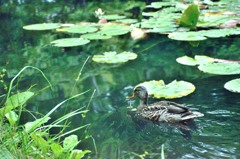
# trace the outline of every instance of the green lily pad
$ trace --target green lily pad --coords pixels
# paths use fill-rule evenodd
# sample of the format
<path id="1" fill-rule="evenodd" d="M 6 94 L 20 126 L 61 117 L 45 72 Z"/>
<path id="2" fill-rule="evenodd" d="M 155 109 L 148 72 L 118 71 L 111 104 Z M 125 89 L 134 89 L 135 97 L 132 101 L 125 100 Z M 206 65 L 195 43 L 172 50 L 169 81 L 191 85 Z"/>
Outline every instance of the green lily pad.
<path id="1" fill-rule="evenodd" d="M 23 29 L 28 30 L 37 30 L 35 31 L 48 30 L 56 29 L 62 26 L 60 25 L 62 24 L 57 23 L 43 23 L 39 24 L 35 24 L 24 26 L 23 25 Z"/>
<path id="2" fill-rule="evenodd" d="M 163 7 L 169 6 L 173 6 L 176 5 L 172 2 L 153 2 L 149 5 L 145 7 L 152 8 L 159 9 Z"/>
<path id="3" fill-rule="evenodd" d="M 171 33 L 167 36 L 171 39 L 183 41 L 199 41 L 208 39 L 200 34 L 201 33 L 195 32 L 175 32 Z"/>
<path id="4" fill-rule="evenodd" d="M 190 4 L 192 5 L 188 6 L 189 7 L 185 10 L 180 19 L 180 25 L 187 27 L 189 27 L 191 29 L 195 29 L 197 24 L 200 13 L 198 6 L 195 4 Z"/>
<path id="5" fill-rule="evenodd" d="M 132 30 L 133 29 L 129 26 L 123 25 L 114 24 L 110 24 L 112 25 L 107 25 L 103 27 L 101 31 L 97 32 L 104 35 L 114 36 L 117 35 L 121 35 L 126 34 Z"/>
<path id="6" fill-rule="evenodd" d="M 214 61 L 214 59 L 210 57 L 201 55 L 196 55 L 194 60 L 193 58 L 186 56 L 180 57 L 176 59 L 177 62 L 184 65 L 192 66 L 201 65 L 199 64 L 213 63 Z"/>
<path id="7" fill-rule="evenodd" d="M 198 65 L 198 62 L 194 59 L 190 57 L 187 56 L 183 56 L 178 58 L 177 57 L 176 61 L 181 64 L 190 66 L 194 66 Z"/>
<path id="8" fill-rule="evenodd" d="M 239 93 L 240 93 L 240 78 L 236 79 L 229 81 L 226 83 L 225 82 L 224 88 L 232 92 Z"/>
<path id="9" fill-rule="evenodd" d="M 157 81 L 155 80 L 151 80 L 153 81 L 144 82 L 137 85 L 136 87 L 140 85 L 144 86 L 148 90 L 148 94 L 151 95 L 156 98 L 165 98 L 167 99 L 178 98 L 189 95 L 190 94 L 195 91 L 195 86 L 191 83 L 184 81 L 177 81 L 175 80 L 170 83 L 166 85 L 164 83 L 162 80 Z"/>
<path id="10" fill-rule="evenodd" d="M 111 38 L 113 36 L 99 34 L 98 32 L 95 33 L 85 34 L 80 37 L 82 38 L 92 40 L 97 40 L 102 39 L 102 40 Z"/>
<path id="11" fill-rule="evenodd" d="M 71 33 L 78 33 L 82 34 L 85 33 L 89 33 L 94 32 L 98 30 L 97 28 L 86 25 L 74 25 L 76 26 L 72 26 L 70 27 L 65 29 L 66 32 Z"/>
<path id="12" fill-rule="evenodd" d="M 213 74 L 224 75 L 229 75 L 240 74 L 240 63 L 209 63 L 207 64 L 203 64 L 199 66 L 198 65 L 198 69 L 204 72 Z"/>
<path id="13" fill-rule="evenodd" d="M 102 17 L 108 20 L 113 20 L 122 19 L 126 18 L 126 16 L 116 15 L 118 14 L 115 14 L 111 15 L 105 15 Z"/>
<path id="14" fill-rule="evenodd" d="M 136 19 L 119 19 L 121 20 L 116 20 L 116 22 L 119 22 L 127 24 L 133 24 L 138 22 L 138 20 Z"/>
<path id="15" fill-rule="evenodd" d="M 123 63 L 137 58 L 137 54 L 130 52 L 124 52 L 117 54 L 117 52 L 105 52 L 104 55 L 94 55 L 92 59 L 94 61 L 100 63 Z"/>
<path id="16" fill-rule="evenodd" d="M 70 47 L 84 45 L 90 42 L 90 40 L 79 38 L 62 38 L 64 39 L 59 39 L 51 42 L 54 46 L 61 47 Z"/>

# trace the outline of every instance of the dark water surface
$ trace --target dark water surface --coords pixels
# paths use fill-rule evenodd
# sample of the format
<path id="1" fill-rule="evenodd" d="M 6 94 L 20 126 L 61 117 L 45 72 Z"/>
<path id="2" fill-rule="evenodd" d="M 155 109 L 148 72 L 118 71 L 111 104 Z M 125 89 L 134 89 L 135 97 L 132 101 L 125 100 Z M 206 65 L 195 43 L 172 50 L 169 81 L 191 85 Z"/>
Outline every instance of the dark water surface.
<path id="1" fill-rule="evenodd" d="M 11 79 L 26 65 L 38 67 L 44 72 L 53 85 L 53 91 L 47 89 L 41 90 L 48 85 L 43 77 L 36 71 L 28 69 L 21 77 L 15 90 L 25 91 L 33 85 L 38 84 L 30 89 L 36 94 L 27 105 L 28 110 L 38 111 L 43 114 L 65 99 L 73 95 L 91 89 L 89 92 L 63 106 L 53 114 L 52 119 L 56 119 L 64 114 L 89 104 L 92 93 L 96 90 L 93 98 L 89 106 L 89 111 L 83 121 L 80 115 L 72 119 L 70 128 L 75 128 L 88 123 L 92 124 L 86 129 L 75 133 L 83 140 L 78 147 L 82 149 L 90 149 L 92 153 L 90 158 L 141 158 L 160 158 L 162 144 L 164 144 L 164 151 L 167 159 L 190 159 L 195 158 L 218 159 L 235 159 L 240 158 L 240 107 L 239 94 L 231 93 L 222 87 L 227 82 L 240 76 L 218 76 L 202 73 L 196 67 L 184 66 L 177 63 L 176 58 L 182 56 L 206 55 L 218 58 L 233 59 L 240 59 L 239 49 L 240 43 L 237 37 L 221 39 L 212 39 L 201 42 L 198 47 L 193 47 L 186 42 L 181 42 L 170 40 L 164 35 L 150 35 L 144 40 L 138 42 L 131 40 L 129 34 L 103 41 L 94 41 L 84 46 L 64 49 L 52 47 L 48 44 L 53 40 L 67 35 L 55 33 L 50 31 L 38 33 L 29 31 L 25 31 L 21 29 L 23 25 L 42 22 L 47 19 L 38 20 L 34 15 L 31 20 L 25 15 L 31 11 L 26 10 L 22 16 L 19 11 L 5 13 L 1 18 L 1 25 L 2 31 L 0 60 L 1 68 L 7 68 L 7 77 Z M 168 83 L 174 80 L 184 80 L 193 83 L 196 87 L 196 91 L 190 95 L 173 101 L 185 104 L 192 109 L 204 113 L 204 117 L 195 120 L 195 125 L 191 125 L 191 130 L 184 130 L 181 126 L 158 123 L 144 120 L 135 116 L 129 106 L 137 107 L 138 101 L 126 101 L 126 96 L 130 95 L 133 87 L 139 83 L 150 80 L 162 80 Z M 119 51 L 134 51 L 139 55 L 136 60 L 117 65 L 97 64 L 90 59 L 92 55 L 114 50 Z M 75 81 L 84 61 L 90 56 L 83 70 L 79 81 Z M 83 139 L 87 133 L 92 136 L 96 144 L 96 150 L 92 138 Z M 26 114 L 23 118 L 23 123 L 32 119 Z M 9 23 L 9 30 L 2 25 Z M 1 86 L 1 94 L 6 93 Z M 150 102 L 158 101 L 150 98 Z"/>

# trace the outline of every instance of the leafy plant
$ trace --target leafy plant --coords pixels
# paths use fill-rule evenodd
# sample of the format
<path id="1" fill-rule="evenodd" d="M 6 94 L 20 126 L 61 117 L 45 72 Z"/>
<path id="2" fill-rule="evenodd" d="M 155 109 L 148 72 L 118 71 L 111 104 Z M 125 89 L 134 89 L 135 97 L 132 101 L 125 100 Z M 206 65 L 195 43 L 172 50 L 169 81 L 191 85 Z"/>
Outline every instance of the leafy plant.
<path id="1" fill-rule="evenodd" d="M 78 109 L 67 114 L 49 124 L 50 115 L 55 112 L 58 108 L 68 101 L 77 97 L 89 91 L 87 91 L 82 93 L 78 94 L 67 99 L 57 105 L 51 110 L 47 114 L 40 118 L 35 117 L 35 121 L 28 122 L 22 125 L 19 124 L 21 113 L 24 109 L 23 105 L 25 105 L 28 99 L 32 97 L 35 94 L 32 92 L 21 92 L 11 96 L 8 94 L 5 104 L 0 110 L 1 114 L 0 121 L 0 150 L 1 148 L 0 154 L 1 158 L 12 158 L 13 156 L 17 156 L 23 158 L 48 158 L 52 156 L 56 158 L 82 158 L 86 154 L 92 152 L 88 150 L 83 151 L 81 150 L 74 149 L 79 142 L 76 135 L 71 135 L 63 140 L 63 147 L 57 141 L 71 133 L 84 128 L 89 125 L 78 126 L 80 127 L 74 129 L 67 132 L 61 133 L 54 135 L 49 135 L 49 130 L 56 127 L 61 127 L 66 128 L 66 125 L 60 124 L 64 122 L 66 124 L 68 119 L 79 114 L 85 114 L 87 110 L 83 110 L 83 108 Z M 37 68 L 29 66 L 26 66 L 12 79 L 9 88 L 9 92 L 11 91 L 13 83 L 20 74 L 27 68 L 33 68 L 41 72 L 44 78 L 49 82 L 43 72 Z M 19 108 L 18 113 L 15 112 L 16 108 Z M 9 126 L 8 121 L 10 124 Z"/>

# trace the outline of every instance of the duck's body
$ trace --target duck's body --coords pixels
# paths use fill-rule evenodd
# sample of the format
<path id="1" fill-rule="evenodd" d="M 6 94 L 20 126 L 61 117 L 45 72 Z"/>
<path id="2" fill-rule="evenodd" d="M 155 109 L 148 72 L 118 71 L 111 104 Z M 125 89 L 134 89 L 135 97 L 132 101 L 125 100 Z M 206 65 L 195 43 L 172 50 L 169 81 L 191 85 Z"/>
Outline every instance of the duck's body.
<path id="1" fill-rule="evenodd" d="M 149 106 L 147 102 L 148 100 L 148 94 L 146 88 L 142 86 L 138 86 L 134 91 L 134 96 L 137 96 L 140 100 L 140 104 L 137 109 L 140 115 L 145 118 L 150 120 L 159 121 L 163 121 L 171 123 L 175 123 L 185 121 L 190 120 L 195 118 L 205 116 L 201 113 L 197 112 L 192 112 L 186 107 L 180 104 L 174 102 L 166 101 L 161 101 L 150 105 Z"/>

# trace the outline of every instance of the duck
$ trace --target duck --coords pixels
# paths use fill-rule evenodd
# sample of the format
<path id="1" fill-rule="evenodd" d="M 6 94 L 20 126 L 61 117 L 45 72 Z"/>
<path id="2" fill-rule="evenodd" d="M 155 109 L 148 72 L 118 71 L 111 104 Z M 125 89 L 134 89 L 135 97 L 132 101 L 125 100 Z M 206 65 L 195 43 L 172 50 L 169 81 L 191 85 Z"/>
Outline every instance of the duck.
<path id="1" fill-rule="evenodd" d="M 171 123 L 175 123 L 186 122 L 194 119 L 195 118 L 202 117 L 205 115 L 204 114 L 194 111 L 196 112 L 191 112 L 189 108 L 185 106 L 184 105 L 169 101 L 160 101 L 149 105 L 148 102 L 148 93 L 147 89 L 143 86 L 137 86 L 134 90 L 132 96 L 127 97 L 130 98 L 138 97 L 140 101 L 139 107 L 138 105 L 137 109 L 137 112 L 144 118 L 154 121 L 164 122 Z"/>

